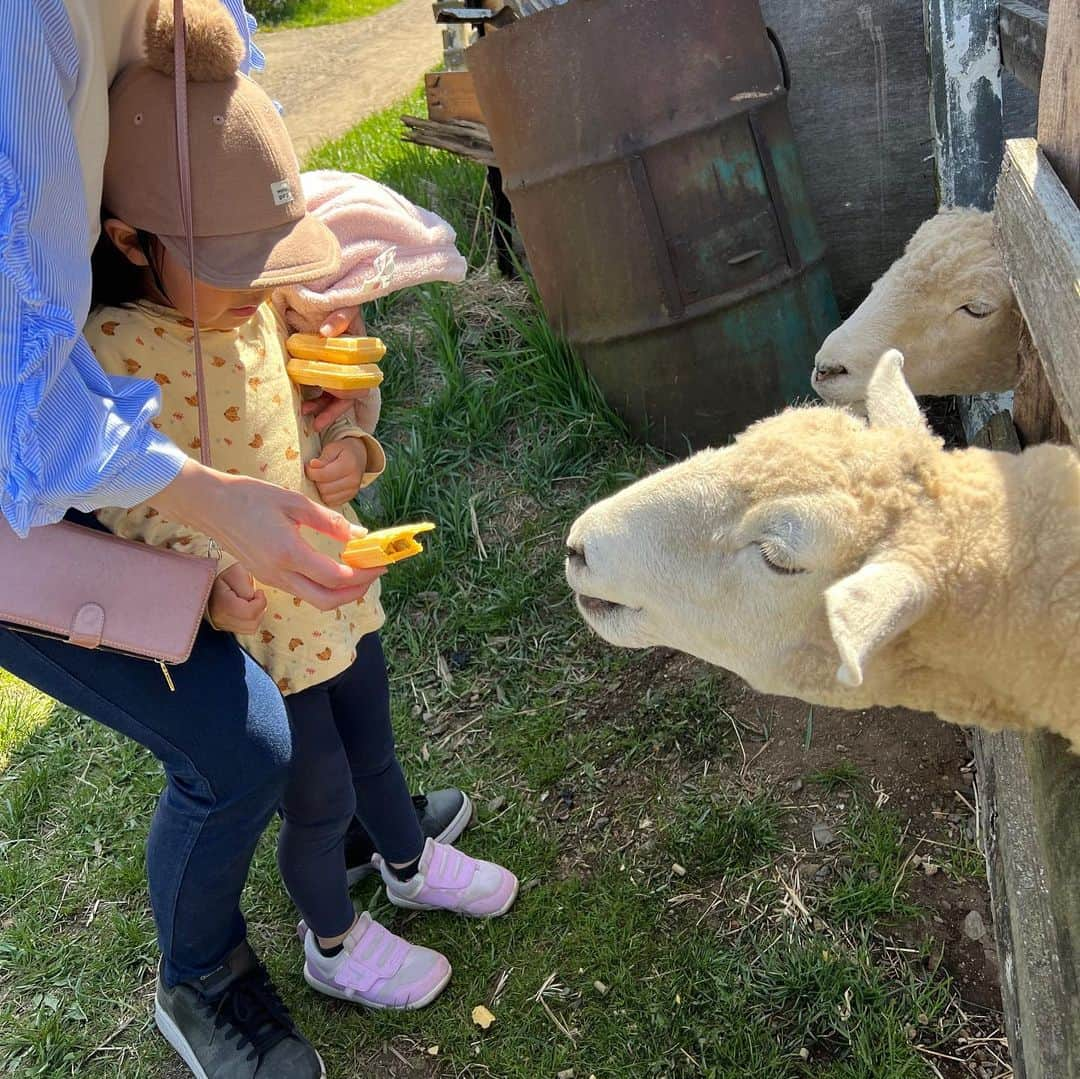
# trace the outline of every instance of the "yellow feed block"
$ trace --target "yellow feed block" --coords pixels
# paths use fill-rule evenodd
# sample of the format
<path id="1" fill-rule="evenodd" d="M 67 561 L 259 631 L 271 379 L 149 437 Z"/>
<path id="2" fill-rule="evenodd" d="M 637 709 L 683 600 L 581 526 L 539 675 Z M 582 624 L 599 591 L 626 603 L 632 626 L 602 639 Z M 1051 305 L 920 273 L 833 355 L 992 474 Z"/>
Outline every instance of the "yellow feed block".
<path id="1" fill-rule="evenodd" d="M 379 338 L 347 336 L 328 338 L 313 334 L 293 334 L 287 338 L 286 345 L 287 351 L 292 358 L 327 362 L 345 365 L 378 363 L 385 355 L 387 349 Z"/>
<path id="2" fill-rule="evenodd" d="M 417 534 L 434 530 L 436 526 L 430 522 L 421 522 L 373 532 L 352 541 L 346 546 L 342 554 L 342 562 L 353 568 L 367 569 L 390 565 L 420 553 L 424 550 L 423 545 L 415 539 Z"/>
<path id="3" fill-rule="evenodd" d="M 287 365 L 287 372 L 291 380 L 297 385 L 318 387 L 334 390 L 355 390 L 375 388 L 380 385 L 384 377 L 382 371 L 374 365 L 346 365 L 302 359 L 291 359 Z"/>

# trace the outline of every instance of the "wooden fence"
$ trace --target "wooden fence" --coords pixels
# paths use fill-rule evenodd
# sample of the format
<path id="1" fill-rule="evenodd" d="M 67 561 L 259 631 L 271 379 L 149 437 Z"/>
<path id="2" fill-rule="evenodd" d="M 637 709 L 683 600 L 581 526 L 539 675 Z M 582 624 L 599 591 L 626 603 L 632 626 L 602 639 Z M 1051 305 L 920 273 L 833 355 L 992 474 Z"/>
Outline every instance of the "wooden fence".
<path id="1" fill-rule="evenodd" d="M 992 91 L 978 82 L 992 77 L 992 53 L 1000 47 L 1000 59 L 1026 86 L 1039 91 L 1038 139 L 1005 142 L 994 211 L 998 241 L 1026 323 L 1020 346 L 1022 371 L 1012 404 L 1012 419 L 999 412 L 974 436 L 974 442 L 1006 451 L 1043 440 L 1080 442 L 1080 0 L 1051 0 L 1048 13 L 1019 0 L 927 0 L 927 28 L 933 62 L 935 34 L 945 62 L 931 64 L 938 165 L 945 202 L 988 206 L 997 170 Z M 1006 1025 L 1017 1079 L 1078 1079 L 1080 1075 L 1080 761 L 1057 736 L 977 733 L 979 813 L 999 954 Z M 985 43 L 983 53 L 950 49 L 949 26 Z M 968 430 L 994 410 L 995 401 L 970 403 Z"/>

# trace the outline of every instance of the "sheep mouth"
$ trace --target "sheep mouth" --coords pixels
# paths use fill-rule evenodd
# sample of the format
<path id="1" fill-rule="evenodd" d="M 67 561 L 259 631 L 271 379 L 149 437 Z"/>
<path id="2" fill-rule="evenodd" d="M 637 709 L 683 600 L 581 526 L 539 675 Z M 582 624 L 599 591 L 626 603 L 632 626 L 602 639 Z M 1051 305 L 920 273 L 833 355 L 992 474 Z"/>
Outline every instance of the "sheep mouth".
<path id="1" fill-rule="evenodd" d="M 622 604 L 586 594 L 578 593 L 575 598 L 580 611 L 587 617 L 598 618 L 608 617 L 635 610 Z"/>

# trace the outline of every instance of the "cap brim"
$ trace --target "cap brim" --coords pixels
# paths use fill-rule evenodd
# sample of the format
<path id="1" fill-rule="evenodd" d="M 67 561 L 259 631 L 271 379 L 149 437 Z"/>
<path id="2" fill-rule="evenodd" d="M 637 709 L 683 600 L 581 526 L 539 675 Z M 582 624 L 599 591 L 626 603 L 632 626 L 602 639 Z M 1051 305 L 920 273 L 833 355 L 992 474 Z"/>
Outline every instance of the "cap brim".
<path id="1" fill-rule="evenodd" d="M 287 285 L 305 283 L 332 275 L 340 269 L 341 253 L 337 239 L 324 223 L 308 214 L 277 229 L 233 235 L 195 238 L 195 275 L 201 282 L 223 289 L 268 289 Z M 160 240 L 169 252 L 187 267 L 188 263 L 188 245 L 184 236 L 160 236 Z"/>

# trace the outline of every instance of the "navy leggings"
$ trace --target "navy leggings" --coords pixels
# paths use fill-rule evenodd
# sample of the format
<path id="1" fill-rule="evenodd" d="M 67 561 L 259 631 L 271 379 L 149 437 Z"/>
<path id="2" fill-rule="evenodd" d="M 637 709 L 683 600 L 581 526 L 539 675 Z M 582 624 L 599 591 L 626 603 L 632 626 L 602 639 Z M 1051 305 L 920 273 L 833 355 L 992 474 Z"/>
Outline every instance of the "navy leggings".
<path id="1" fill-rule="evenodd" d="M 380 854 L 392 864 L 407 863 L 420 855 L 425 840 L 396 754 L 390 715 L 389 688 L 384 656 L 377 633 L 362 638 L 353 665 L 335 678 L 285 698 L 292 730 L 293 755 L 282 805 L 283 821 L 279 837 L 278 860 L 283 882 L 305 921 L 318 936 L 326 938 L 342 935 L 350 928 L 356 916 L 346 883 L 345 837 L 354 816 L 359 818 Z"/>
<path id="2" fill-rule="evenodd" d="M 152 662 L 103 651 L 91 651 L 64 643 L 0 628 L 0 666 L 54 698 L 144 745 L 164 767 L 166 784 L 150 828 L 146 852 L 150 897 L 164 964 L 163 975 L 168 985 L 211 973 L 246 936 L 239 901 L 256 844 L 281 799 L 293 749 L 284 701 L 270 678 L 237 644 L 232 636 L 203 625 L 188 662 L 171 670 L 176 692 L 170 692 L 161 670 Z M 68 518 L 98 528 L 94 519 L 72 514 Z"/>

